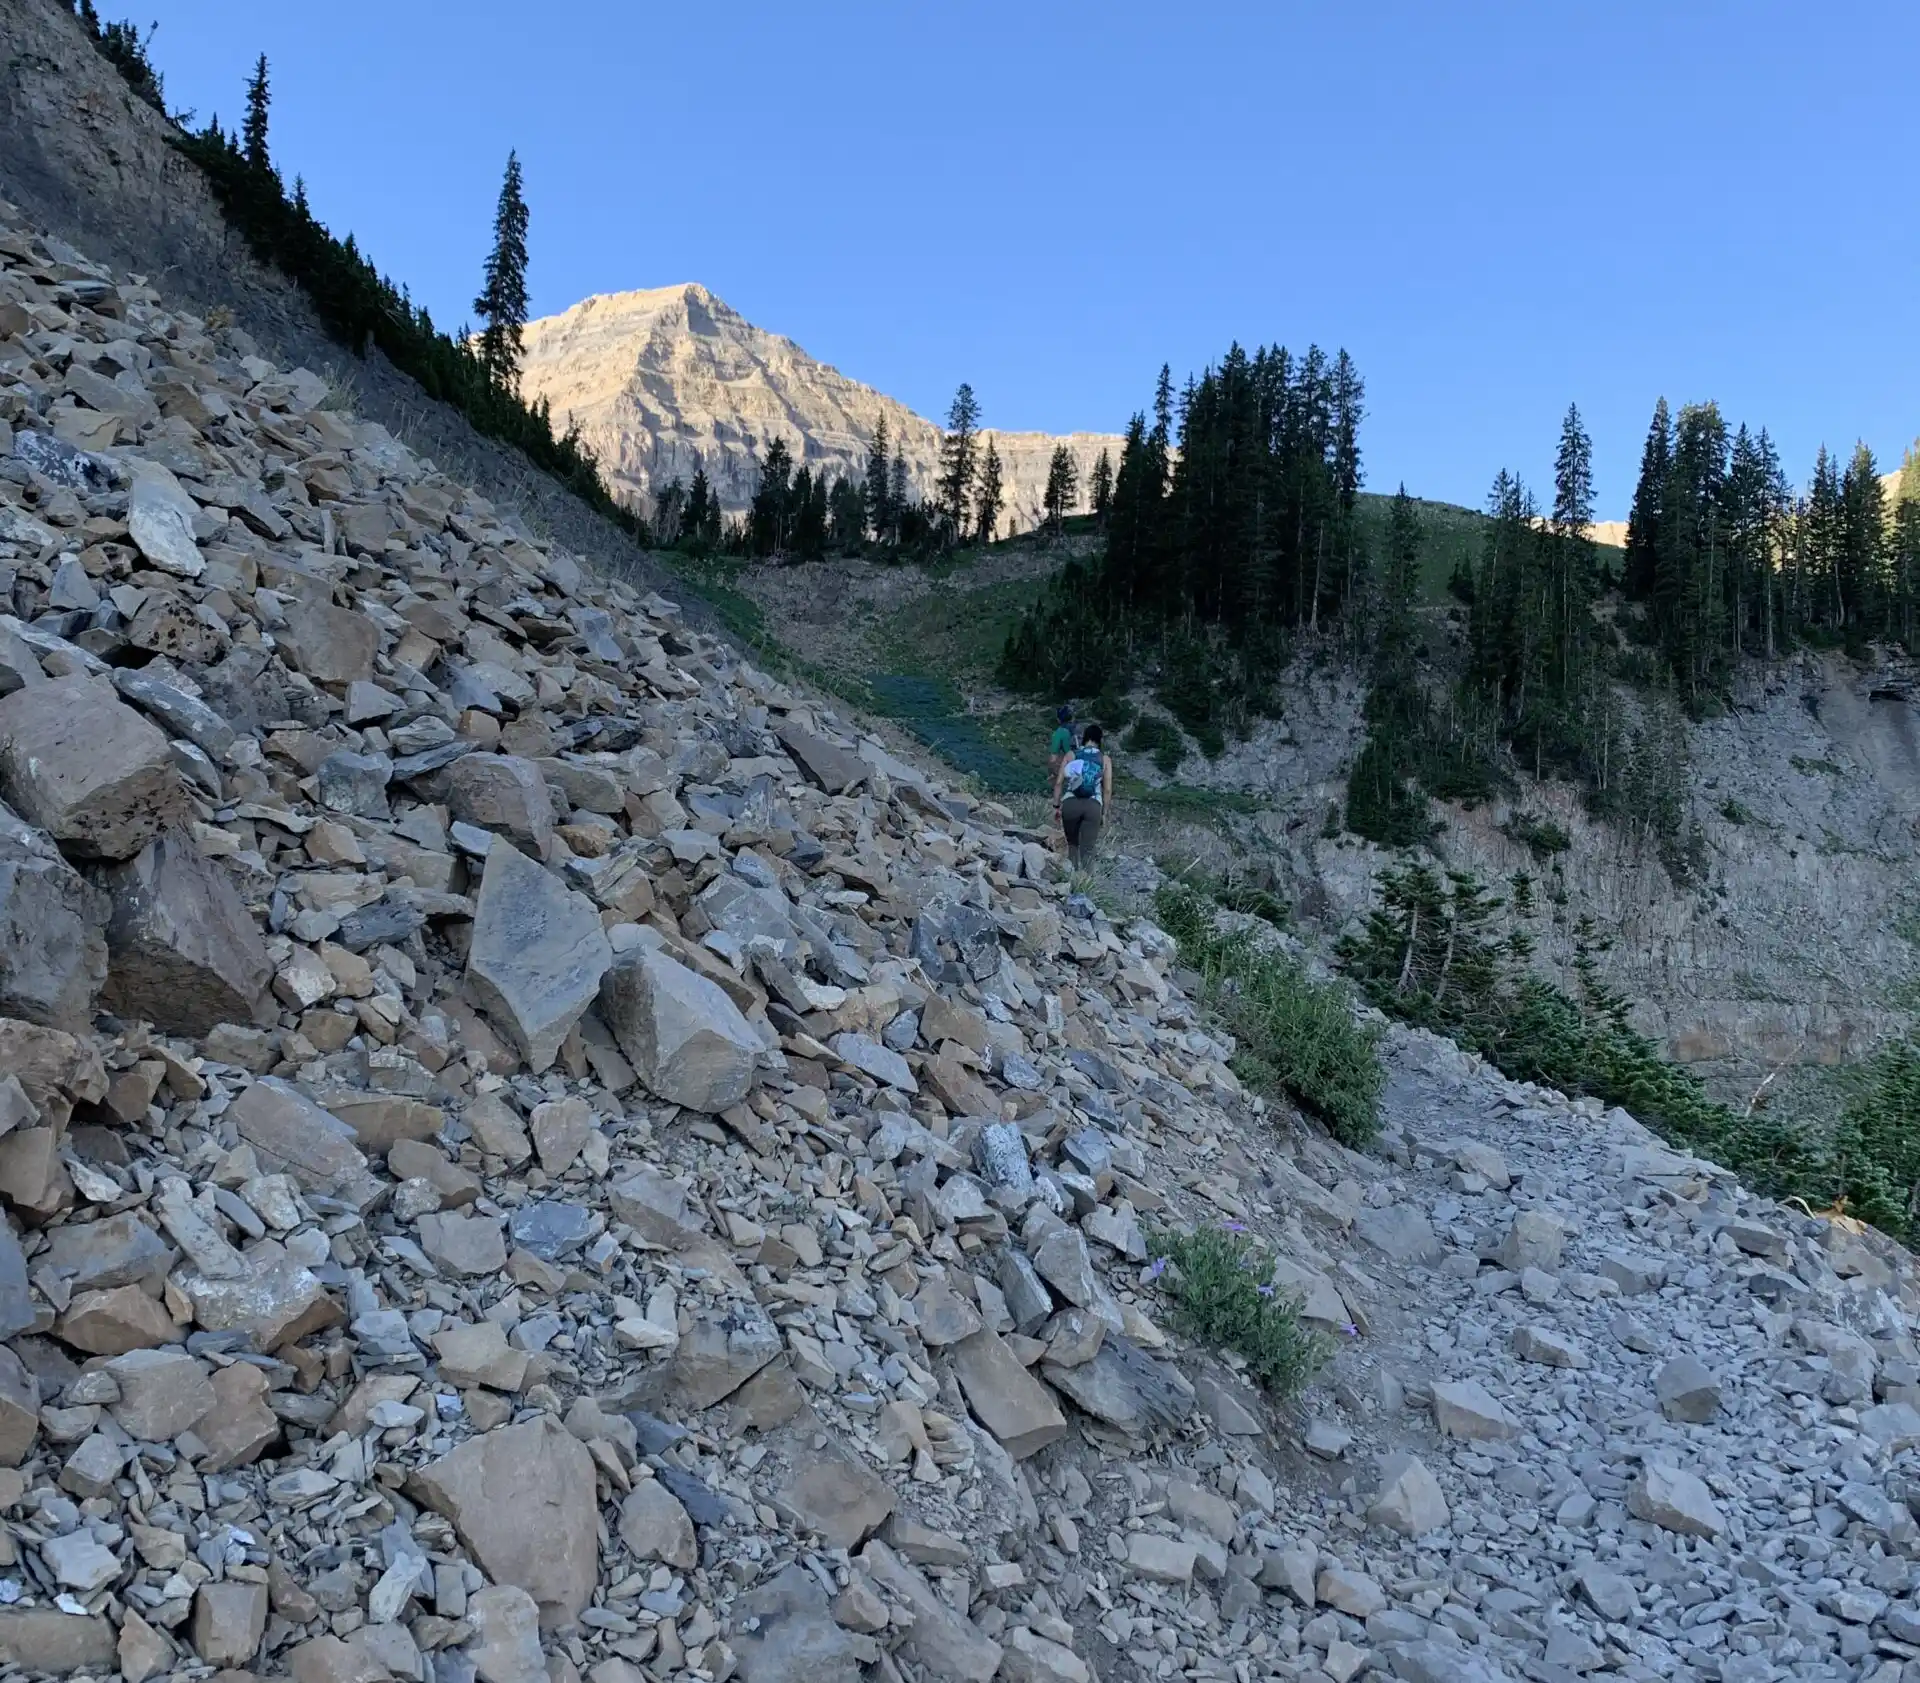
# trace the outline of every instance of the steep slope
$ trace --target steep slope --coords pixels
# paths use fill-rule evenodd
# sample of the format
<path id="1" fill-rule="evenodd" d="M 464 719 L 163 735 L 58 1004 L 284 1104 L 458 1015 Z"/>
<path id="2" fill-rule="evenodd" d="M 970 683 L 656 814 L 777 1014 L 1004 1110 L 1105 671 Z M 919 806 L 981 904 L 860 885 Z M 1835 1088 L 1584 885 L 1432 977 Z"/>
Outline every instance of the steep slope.
<path id="1" fill-rule="evenodd" d="M 1380 1154 L 1356 1154 L 1246 1092 L 1152 923 L 1109 921 L 1004 811 L 965 800 L 648 597 L 543 541 L 242 338 L 15 226 L 0 213 L 0 1453 L 11 1550 L 0 1650 L 22 1676 L 285 1675 L 316 1683 L 667 1683 L 685 1676 L 756 1683 L 1315 1683 L 1379 1673 L 1412 1683 L 1618 1678 L 1897 1683 L 1913 1647 L 1920 1373 L 1913 1260 L 1876 1237 L 1767 1205 L 1613 1113 L 1510 1085 L 1441 1041 L 1391 1033 Z M 1237 1296 L 1292 1295 L 1333 1356 L 1296 1413 L 1270 1406 L 1235 1357 L 1169 1335 L 1179 1275 L 1153 1259 L 1158 1229 L 1225 1225 L 1266 1248 Z"/>
<path id="2" fill-rule="evenodd" d="M 884 419 L 892 443 L 905 453 L 915 494 L 930 496 L 938 470 L 939 429 L 906 407 L 811 357 L 793 342 L 751 324 L 702 286 L 686 285 L 590 297 L 562 313 L 527 325 L 523 390 L 550 403 L 556 419 L 577 424 L 616 490 L 642 504 L 676 476 L 687 482 L 701 465 L 730 510 L 745 508 L 757 483 L 757 461 L 774 438 L 785 438 L 799 462 L 821 471 L 859 476 L 876 426 Z M 1061 438 L 1039 433 L 989 431 L 1003 461 L 1007 486 L 1006 515 L 1026 530 L 1038 522 L 1052 449 L 1065 442 L 1078 462 L 1083 495 L 1096 457 L 1106 448 L 1118 463 L 1119 437 L 1080 433 Z"/>
<path id="3" fill-rule="evenodd" d="M 164 276 L 171 299 L 202 310 L 223 309 L 268 358 L 317 370 L 351 393 L 357 409 L 544 532 L 608 558 L 637 580 L 663 586 L 667 575 L 623 533 L 509 448 L 478 434 L 456 410 L 430 398 L 375 350 L 359 358 L 329 338 L 298 286 L 253 259 L 243 240 L 228 226 L 201 170 L 168 142 L 173 126 L 134 96 L 113 66 L 93 50 L 65 0 L 0 0 L 0 189 L 42 230 L 134 273 Z M 687 605 L 704 618 L 697 598 Z"/>

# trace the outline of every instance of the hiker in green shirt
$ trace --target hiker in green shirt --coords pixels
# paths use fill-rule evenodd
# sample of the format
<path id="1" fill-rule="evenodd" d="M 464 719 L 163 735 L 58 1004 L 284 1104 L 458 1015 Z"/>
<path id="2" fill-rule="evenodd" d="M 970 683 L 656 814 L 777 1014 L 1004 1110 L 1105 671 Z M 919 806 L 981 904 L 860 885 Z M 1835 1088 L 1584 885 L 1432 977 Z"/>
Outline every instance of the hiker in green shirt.
<path id="1" fill-rule="evenodd" d="M 1051 737 L 1049 751 L 1049 777 L 1057 777 L 1060 768 L 1071 755 L 1075 746 L 1075 734 L 1073 728 L 1074 710 L 1071 704 L 1061 704 L 1056 713 L 1057 723 Z"/>

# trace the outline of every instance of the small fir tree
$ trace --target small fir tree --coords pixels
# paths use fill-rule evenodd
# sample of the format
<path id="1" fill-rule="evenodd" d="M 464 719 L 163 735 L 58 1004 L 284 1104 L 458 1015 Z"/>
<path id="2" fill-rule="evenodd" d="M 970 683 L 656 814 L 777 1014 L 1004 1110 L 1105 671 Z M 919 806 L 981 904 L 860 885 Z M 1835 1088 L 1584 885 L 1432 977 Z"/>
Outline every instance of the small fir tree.
<path id="1" fill-rule="evenodd" d="M 949 526 L 949 539 L 955 543 L 965 539 L 978 459 L 979 405 L 970 384 L 961 383 L 951 406 L 941 449 L 942 466 L 939 491 L 941 511 Z"/>
<path id="2" fill-rule="evenodd" d="M 1059 444 L 1053 449 L 1043 499 L 1043 509 L 1052 532 L 1057 536 L 1065 516 L 1076 506 L 1078 495 L 1078 469 L 1071 452 L 1065 444 Z"/>
<path id="3" fill-rule="evenodd" d="M 268 61 L 263 52 L 258 58 L 246 91 L 246 115 L 243 128 L 243 150 L 248 166 L 262 177 L 271 171 L 268 137 L 271 97 Z"/>
<path id="4" fill-rule="evenodd" d="M 975 531 L 981 543 L 994 542 L 1004 501 L 1003 469 L 994 441 L 989 438 L 981 465 L 979 489 L 976 506 Z"/>

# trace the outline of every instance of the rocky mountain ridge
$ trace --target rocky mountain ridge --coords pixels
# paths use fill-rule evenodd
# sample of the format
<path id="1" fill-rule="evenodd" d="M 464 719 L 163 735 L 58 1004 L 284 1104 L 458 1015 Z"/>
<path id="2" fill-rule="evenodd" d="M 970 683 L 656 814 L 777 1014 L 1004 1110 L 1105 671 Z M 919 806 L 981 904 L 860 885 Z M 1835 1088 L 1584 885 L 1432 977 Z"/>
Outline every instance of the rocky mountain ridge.
<path id="1" fill-rule="evenodd" d="M 906 459 L 913 493 L 922 500 L 932 495 L 939 470 L 939 428 L 906 406 L 812 358 L 791 340 L 755 327 L 705 288 L 691 284 L 589 297 L 562 313 L 527 324 L 522 384 L 527 397 L 549 402 L 558 423 L 578 425 L 615 493 L 641 507 L 676 477 L 687 483 L 702 466 L 729 510 L 745 509 L 758 482 L 758 461 L 775 438 L 785 438 L 800 466 L 859 478 L 877 426 L 884 420 L 889 438 Z M 1094 462 L 1107 449 L 1117 467 L 1121 438 L 1083 432 L 1066 436 L 986 430 L 1002 459 L 1006 483 L 1006 518 L 1029 530 L 1038 523 L 1052 452 L 1064 443 L 1077 461 L 1083 500 Z"/>

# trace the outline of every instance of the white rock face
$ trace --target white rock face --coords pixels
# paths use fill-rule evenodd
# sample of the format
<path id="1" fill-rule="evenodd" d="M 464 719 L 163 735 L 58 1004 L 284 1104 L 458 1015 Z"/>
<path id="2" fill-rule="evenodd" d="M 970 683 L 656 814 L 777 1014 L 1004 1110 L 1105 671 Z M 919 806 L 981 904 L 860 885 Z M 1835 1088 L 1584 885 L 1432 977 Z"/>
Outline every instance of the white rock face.
<path id="1" fill-rule="evenodd" d="M 860 475 L 877 425 L 884 418 L 889 437 L 905 454 L 915 495 L 930 496 L 938 469 L 939 428 L 906 406 L 814 359 L 792 341 L 754 326 L 701 285 L 689 284 L 590 297 L 563 313 L 527 324 L 522 384 L 529 399 L 547 399 L 559 424 L 578 424 L 616 494 L 643 503 L 677 476 L 688 483 L 701 465 L 729 510 L 745 509 L 757 482 L 757 461 L 774 438 L 785 438 L 799 463 L 832 474 Z M 1052 450 L 1064 442 L 1077 460 L 1083 503 L 1095 459 L 1106 448 L 1117 468 L 1122 440 L 1117 435 L 989 431 L 1006 474 L 1006 514 L 1025 530 L 1037 523 Z"/>

